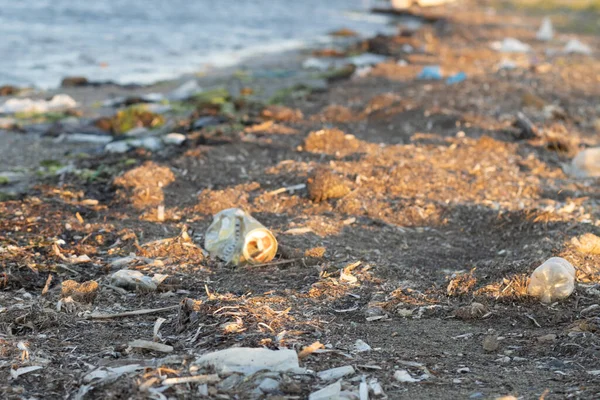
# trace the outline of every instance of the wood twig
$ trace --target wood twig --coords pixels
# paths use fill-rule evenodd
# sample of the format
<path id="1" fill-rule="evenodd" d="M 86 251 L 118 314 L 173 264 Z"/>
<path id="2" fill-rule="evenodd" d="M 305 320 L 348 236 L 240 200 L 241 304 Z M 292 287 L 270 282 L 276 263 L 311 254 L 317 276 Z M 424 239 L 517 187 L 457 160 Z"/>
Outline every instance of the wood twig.
<path id="1" fill-rule="evenodd" d="M 170 310 L 175 309 L 179 307 L 179 305 L 174 305 L 174 306 L 152 309 L 142 309 L 113 314 L 99 313 L 94 312 L 86 316 L 87 319 L 108 319 L 124 317 L 132 316 L 143 315 L 161 312 Z"/>
<path id="2" fill-rule="evenodd" d="M 217 374 L 212 374 L 210 375 L 200 375 L 185 377 L 181 377 L 169 378 L 165 379 L 162 383 L 164 385 L 171 385 L 187 383 L 198 383 L 202 384 L 207 383 L 214 383 L 222 381 Z"/>

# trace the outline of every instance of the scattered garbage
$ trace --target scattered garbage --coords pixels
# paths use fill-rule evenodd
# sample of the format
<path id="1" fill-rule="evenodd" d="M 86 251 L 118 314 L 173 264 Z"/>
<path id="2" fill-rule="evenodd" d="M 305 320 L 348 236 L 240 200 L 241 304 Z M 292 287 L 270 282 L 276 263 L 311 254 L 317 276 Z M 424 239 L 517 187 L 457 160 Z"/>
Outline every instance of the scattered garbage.
<path id="1" fill-rule="evenodd" d="M 151 151 L 157 151 L 163 149 L 163 142 L 159 138 L 152 136 L 136 139 L 129 139 L 114 141 L 109 143 L 104 146 L 104 150 L 109 153 L 113 153 L 120 154 L 125 153 L 134 148 L 144 148 Z"/>
<path id="2" fill-rule="evenodd" d="M 259 222 L 241 209 L 232 208 L 221 211 L 213 217 L 213 221 L 207 230 L 205 238 L 205 247 L 212 257 L 217 257 L 228 263 L 236 265 L 244 262 L 255 263 L 269 262 L 274 258 L 277 251 L 277 240 L 271 232 Z"/>
<path id="3" fill-rule="evenodd" d="M 319 379 L 327 381 L 337 380 L 348 375 L 352 375 L 356 373 L 352 366 L 348 365 L 349 366 L 344 366 L 330 369 L 319 372 L 317 375 Z"/>
<path id="4" fill-rule="evenodd" d="M 418 378 L 413 378 L 407 370 L 396 370 L 394 374 L 394 379 L 399 382 L 404 383 L 414 383 L 419 382 L 424 379 Z"/>
<path id="5" fill-rule="evenodd" d="M 361 339 L 357 339 L 354 344 L 353 347 L 353 351 L 357 353 L 364 352 L 366 352 L 372 350 L 371 346 L 362 340 Z"/>
<path id="6" fill-rule="evenodd" d="M 467 79 L 467 77 L 466 73 L 462 72 L 459 72 L 447 78 L 446 83 L 449 85 L 461 83 Z"/>
<path id="7" fill-rule="evenodd" d="M 6 101 L 0 108 L 0 113 L 10 114 L 17 113 L 45 113 L 55 111 L 63 111 L 77 107 L 77 102 L 69 96 L 65 94 L 59 94 L 54 96 L 49 100 L 35 100 L 28 98 L 21 99 L 17 98 L 13 98 Z"/>
<path id="8" fill-rule="evenodd" d="M 582 150 L 575 156 L 570 165 L 566 165 L 564 168 L 565 172 L 577 178 L 600 177 L 600 147 L 595 147 Z"/>
<path id="9" fill-rule="evenodd" d="M 577 39 L 570 39 L 565 46 L 563 50 L 564 53 L 571 54 L 578 54 L 591 55 L 592 51 L 590 47 Z"/>
<path id="10" fill-rule="evenodd" d="M 427 80 L 441 80 L 443 77 L 441 69 L 441 67 L 436 65 L 433 65 L 429 66 L 425 66 L 418 75 L 416 79 Z"/>
<path id="11" fill-rule="evenodd" d="M 169 133 L 162 138 L 162 140 L 165 144 L 170 145 L 174 145 L 178 146 L 182 144 L 187 139 L 186 135 L 179 133 L 171 132 L 173 133 Z"/>
<path id="12" fill-rule="evenodd" d="M 130 290 L 135 290 L 137 289 L 145 291 L 155 291 L 160 284 L 168 277 L 168 275 L 156 274 L 151 278 L 138 271 L 134 270 L 123 269 L 116 272 L 110 278 L 112 285 L 118 287 Z"/>
<path id="13" fill-rule="evenodd" d="M 556 300 L 562 299 L 571 295 L 575 288 L 575 268 L 566 260 L 559 257 L 552 257 L 535 269 L 531 276 L 527 289 L 528 295 L 539 298 L 544 303 L 550 303 Z"/>
<path id="14" fill-rule="evenodd" d="M 491 47 L 495 50 L 500 52 L 511 53 L 527 53 L 531 51 L 530 45 L 524 43 L 517 39 L 513 38 L 506 38 L 501 42 L 494 42 Z"/>
<path id="15" fill-rule="evenodd" d="M 554 35 L 554 31 L 552 23 L 549 17 L 545 17 L 543 20 L 541 25 L 539 29 L 536 34 L 536 38 L 539 40 L 544 41 L 548 41 L 552 40 Z"/>
<path id="16" fill-rule="evenodd" d="M 290 371 L 296 373 L 306 373 L 305 369 L 300 367 L 297 353 L 293 350 L 287 349 L 273 350 L 262 348 L 258 348 L 236 347 L 205 354 L 198 359 L 193 363 L 201 367 L 213 367 L 219 374 L 226 373 L 237 372 L 246 375 L 250 375 L 262 370 L 283 372 Z"/>
<path id="17" fill-rule="evenodd" d="M 342 382 L 338 381 L 317 391 L 310 394 L 309 396 L 309 400 L 337 400 L 341 399 L 341 383 Z"/>

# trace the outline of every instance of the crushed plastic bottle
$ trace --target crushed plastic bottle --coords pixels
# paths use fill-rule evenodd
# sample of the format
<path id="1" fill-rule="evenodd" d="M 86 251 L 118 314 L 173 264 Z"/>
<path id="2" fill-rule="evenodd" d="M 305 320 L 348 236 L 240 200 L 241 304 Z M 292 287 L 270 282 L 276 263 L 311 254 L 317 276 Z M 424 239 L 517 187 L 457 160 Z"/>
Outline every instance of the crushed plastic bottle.
<path id="1" fill-rule="evenodd" d="M 277 241 L 273 234 L 259 222 L 241 209 L 233 208 L 221 211 L 213 217 L 213 221 L 207 230 L 205 237 L 205 248 L 213 257 L 217 257 L 228 263 L 236 265 L 246 262 L 253 264 L 271 261 L 275 256 L 278 246 Z"/>
<path id="2" fill-rule="evenodd" d="M 554 31 L 552 23 L 549 17 L 545 17 L 543 20 L 541 25 L 539 29 L 536 34 L 536 38 L 539 40 L 544 41 L 551 41 L 554 35 Z"/>
<path id="3" fill-rule="evenodd" d="M 556 300 L 562 299 L 571 295 L 575 288 L 575 268 L 566 260 L 559 257 L 552 257 L 535 269 L 531 276 L 528 286 L 527 291 L 530 296 L 537 297 L 544 303 L 550 303 Z"/>
<path id="4" fill-rule="evenodd" d="M 570 165 L 565 165 L 564 169 L 566 173 L 577 178 L 587 178 L 600 176 L 600 147 L 593 148 L 589 148 L 582 150 L 575 156 Z"/>

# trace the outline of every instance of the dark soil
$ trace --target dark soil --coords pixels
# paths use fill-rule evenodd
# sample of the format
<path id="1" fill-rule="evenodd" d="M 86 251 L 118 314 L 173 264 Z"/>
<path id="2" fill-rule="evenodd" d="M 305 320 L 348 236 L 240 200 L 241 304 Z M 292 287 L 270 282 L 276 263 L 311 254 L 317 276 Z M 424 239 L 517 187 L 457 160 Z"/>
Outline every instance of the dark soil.
<path id="1" fill-rule="evenodd" d="M 183 147 L 152 153 L 141 149 L 121 156 L 94 156 L 78 161 L 81 168 L 105 168 L 95 181 L 86 180 L 74 173 L 38 186 L 22 199 L 0 202 L 0 364 L 3 375 L 0 386 L 5 398 L 66 398 L 81 393 L 85 375 L 97 368 L 140 364 L 143 369 L 91 388 L 85 398 L 161 398 L 156 393 L 164 377 L 190 376 L 192 359 L 206 352 L 238 346 L 301 349 L 318 341 L 332 351 L 309 354 L 300 364 L 315 371 L 352 364 L 358 375 L 345 379 L 345 389 L 357 392 L 361 377 L 378 379 L 389 399 L 493 399 L 508 395 L 526 399 L 599 399 L 600 341 L 600 297 L 600 251 L 593 245 L 600 215 L 598 181 L 570 179 L 561 168 L 580 147 L 598 145 L 600 62 L 596 56 L 546 55 L 545 48 L 561 48 L 566 39 L 562 34 L 549 44 L 534 41 L 539 21 L 465 6 L 445 10 L 443 25 L 426 26 L 411 37 L 388 38 L 387 48 L 408 40 L 423 53 L 397 55 L 409 62 L 405 67 L 393 61 L 376 66 L 368 76 L 334 83 L 329 91 L 287 100 L 286 107 L 238 107 L 244 126 L 230 121 L 190 133 Z M 281 246 L 277 258 L 269 265 L 232 267 L 203 253 L 203 235 L 215 212 L 232 207 L 243 208 L 275 233 Z M 564 257 L 577 268 L 578 286 L 572 297 L 546 306 L 526 295 L 527 276 L 552 255 Z M 132 292 L 111 288 L 109 275 L 122 268 L 170 275 L 155 292 Z M 303 398 L 324 385 L 316 377 L 284 377 L 276 398 Z M 456 85 L 414 79 L 423 65 L 440 64 L 447 75 L 464 70 L 469 79 Z M 166 318 L 160 330 L 161 342 L 175 347 L 172 354 L 132 349 L 127 344 L 134 339 L 153 340 L 153 328 L 158 317 Z M 508 35 L 533 44 L 534 55 L 505 55 L 490 49 L 489 44 Z M 90 319 L 90 312 L 113 313 L 180 305 L 175 309 L 145 315 L 105 319 Z M 226 389 L 211 385 L 209 398 L 250 398 L 248 382 Z M 527 114 L 541 134 L 525 141 L 513 125 L 519 111 Z M 199 398 L 197 383 L 161 388 L 164 398 Z M 394 369 L 407 369 L 413 377 L 429 370 L 430 378 L 415 384 L 395 381 Z M 44 368 L 12 379 L 10 369 L 39 364 Z M 372 346 L 371 352 L 352 353 L 352 347 L 358 338 Z M 497 66 L 504 57 L 517 61 L 519 68 L 498 71 Z M 73 292 L 75 301 L 57 311 L 57 302 Z M 596 50 L 600 42 L 597 37 L 579 37 Z M 308 190 L 281 191 L 277 189 L 308 183 Z M 79 288 L 67 280 L 99 282 Z M 549 104 L 561 109 L 561 113 L 547 113 Z M 74 261 L 85 254 L 90 261 Z"/>

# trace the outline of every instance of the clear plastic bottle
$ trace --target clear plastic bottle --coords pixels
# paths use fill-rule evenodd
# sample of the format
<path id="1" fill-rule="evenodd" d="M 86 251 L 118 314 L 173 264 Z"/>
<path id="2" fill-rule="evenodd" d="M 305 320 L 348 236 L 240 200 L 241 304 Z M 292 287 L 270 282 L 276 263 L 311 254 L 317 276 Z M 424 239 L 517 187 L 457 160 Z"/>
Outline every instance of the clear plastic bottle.
<path id="1" fill-rule="evenodd" d="M 530 278 L 527 291 L 530 296 L 537 297 L 544 303 L 550 303 L 556 300 L 565 298 L 571 295 L 575 288 L 575 268 L 566 260 L 559 257 L 552 257 L 534 270 Z"/>
<path id="2" fill-rule="evenodd" d="M 205 248 L 213 257 L 217 257 L 228 263 L 236 265 L 245 262 L 254 263 L 262 263 L 270 261 L 274 258 L 277 251 L 277 241 L 272 233 L 259 222 L 241 209 L 232 208 L 220 212 L 215 215 L 212 223 L 207 230 L 205 237 Z"/>

